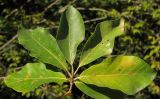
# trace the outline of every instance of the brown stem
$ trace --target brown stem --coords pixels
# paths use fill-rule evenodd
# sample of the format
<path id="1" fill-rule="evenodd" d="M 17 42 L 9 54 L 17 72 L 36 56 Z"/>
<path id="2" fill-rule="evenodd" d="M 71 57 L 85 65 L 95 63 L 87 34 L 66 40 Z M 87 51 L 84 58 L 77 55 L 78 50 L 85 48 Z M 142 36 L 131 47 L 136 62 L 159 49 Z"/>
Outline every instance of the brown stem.
<path id="1" fill-rule="evenodd" d="M 2 78 L 2 80 L 6 78 L 4 77 L 0 77 L 0 81 Z"/>
<path id="2" fill-rule="evenodd" d="M 62 96 L 66 96 L 71 94 L 74 81 L 74 68 L 72 64 L 71 69 L 71 73 L 69 81 L 70 85 L 69 90 Z"/>
<path id="3" fill-rule="evenodd" d="M 88 23 L 98 21 L 103 20 L 107 18 L 107 16 L 103 16 L 105 17 L 96 18 L 84 21 L 84 23 Z"/>
<path id="4" fill-rule="evenodd" d="M 44 11 L 41 13 L 44 13 L 49 9 L 53 7 L 55 5 L 61 2 L 61 0 L 56 0 L 52 2 L 45 8 L 44 7 Z"/>
<path id="5" fill-rule="evenodd" d="M 18 37 L 18 34 L 17 34 L 10 39 L 10 40 L 0 47 L 0 51 L 1 50 L 7 46 L 14 40 Z"/>

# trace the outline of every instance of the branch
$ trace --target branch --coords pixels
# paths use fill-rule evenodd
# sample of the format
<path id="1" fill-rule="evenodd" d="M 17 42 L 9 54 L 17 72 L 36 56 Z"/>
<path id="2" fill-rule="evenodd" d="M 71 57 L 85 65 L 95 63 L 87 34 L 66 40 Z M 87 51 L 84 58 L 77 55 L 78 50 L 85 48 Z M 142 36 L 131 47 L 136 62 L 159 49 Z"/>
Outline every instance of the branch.
<path id="1" fill-rule="evenodd" d="M 97 11 L 108 12 L 107 10 L 100 8 L 89 8 L 77 7 L 78 10 L 86 10 L 93 11 Z"/>
<path id="2" fill-rule="evenodd" d="M 22 66 L 20 67 L 11 68 L 11 69 L 15 69 L 17 71 L 22 69 L 24 67 Z"/>
<path id="3" fill-rule="evenodd" d="M 70 2 L 66 5 L 60 9 L 59 8 L 58 13 L 61 13 L 65 11 L 68 6 L 76 2 L 76 0 L 74 0 Z"/>
<path id="4" fill-rule="evenodd" d="M 0 50 L 0 54 L 1 54 L 10 49 L 14 47 L 16 45 L 10 45 L 10 46 L 1 51 Z"/>
<path id="5" fill-rule="evenodd" d="M 90 23 L 91 22 L 103 20 L 107 18 L 107 16 L 103 16 L 105 17 L 96 18 L 84 21 L 84 23 Z"/>
<path id="6" fill-rule="evenodd" d="M 62 1 L 60 0 L 56 0 L 52 2 L 48 5 L 48 6 L 43 9 L 45 10 L 41 12 L 44 13 L 48 10 L 53 6 L 59 3 L 60 2 Z"/>
<path id="7" fill-rule="evenodd" d="M 16 9 L 12 10 L 6 17 L 5 15 L 5 19 L 9 18 L 9 17 L 18 11 L 18 9 Z"/>
<path id="8" fill-rule="evenodd" d="M 17 34 L 10 39 L 10 40 L 0 47 L 0 51 L 1 50 L 7 46 L 14 40 L 18 37 L 18 34 Z"/>
<path id="9" fill-rule="evenodd" d="M 62 96 L 66 96 L 72 93 L 72 90 L 74 82 L 74 68 L 72 64 L 71 67 L 71 74 L 69 82 L 70 84 L 69 90 Z"/>
<path id="10" fill-rule="evenodd" d="M 84 10 L 95 11 L 99 11 L 107 13 L 108 11 L 104 9 L 100 8 L 89 8 L 77 7 L 78 10 Z M 88 23 L 96 21 L 99 21 L 107 18 L 106 13 L 104 17 L 96 18 L 88 20 L 87 20 L 83 23 Z"/>
<path id="11" fill-rule="evenodd" d="M 5 77 L 0 77 L 0 81 L 1 80 L 5 79 Z"/>

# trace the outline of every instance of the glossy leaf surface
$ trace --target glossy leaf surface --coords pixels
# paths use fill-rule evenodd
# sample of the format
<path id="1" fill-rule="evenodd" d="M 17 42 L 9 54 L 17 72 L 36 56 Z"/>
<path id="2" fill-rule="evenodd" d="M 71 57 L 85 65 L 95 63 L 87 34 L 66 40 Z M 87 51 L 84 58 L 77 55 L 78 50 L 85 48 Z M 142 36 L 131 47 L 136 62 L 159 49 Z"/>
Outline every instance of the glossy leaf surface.
<path id="1" fill-rule="evenodd" d="M 70 64 L 73 64 L 74 60 L 75 59 L 78 45 L 82 42 L 85 36 L 85 29 L 83 20 L 81 15 L 74 7 L 70 6 L 69 6 L 63 14 L 62 14 L 60 22 L 60 26 L 58 30 L 57 39 L 57 41 L 64 55 Z"/>
<path id="2" fill-rule="evenodd" d="M 100 87 L 107 87 L 113 89 L 119 90 L 129 95 L 132 95 L 144 88 L 151 83 L 151 82 L 155 77 L 156 73 L 150 68 L 150 66 L 141 59 L 137 57 L 133 56 L 119 56 L 117 57 L 112 57 L 105 59 L 102 63 L 95 65 L 92 66 L 86 70 L 82 72 L 82 73 L 79 78 L 82 81 L 88 84 L 93 84 Z"/>
<path id="3" fill-rule="evenodd" d="M 110 21 L 106 21 L 99 23 L 96 27 L 94 34 L 90 36 L 88 40 L 85 45 L 83 52 L 80 58 L 80 62 L 79 66 L 83 66 L 93 61 L 102 56 L 108 55 L 111 54 L 114 46 L 114 41 L 115 37 L 119 36 L 119 35 L 123 34 L 124 30 L 124 20 L 122 19 L 120 20 Z"/>
<path id="4" fill-rule="evenodd" d="M 31 52 L 31 56 L 38 58 L 39 60 L 49 64 L 51 64 L 57 67 L 62 69 L 67 70 L 67 65 L 65 59 L 65 58 L 59 48 L 57 43 L 55 39 L 46 29 L 38 27 L 38 28 L 32 30 L 32 29 L 29 30 L 25 29 L 21 30 L 18 34 L 19 43 L 21 44 L 27 49 Z"/>
<path id="5" fill-rule="evenodd" d="M 54 72 L 50 70 L 47 70 L 44 64 L 42 63 L 30 63 L 26 64 L 23 68 L 23 69 L 18 72 L 13 73 L 7 76 L 7 78 L 5 78 L 5 82 L 8 87 L 12 88 L 18 92 L 28 92 L 33 90 L 39 86 L 45 83 L 54 82 L 61 84 L 66 81 L 68 80 L 66 78 L 62 73 L 58 72 Z"/>

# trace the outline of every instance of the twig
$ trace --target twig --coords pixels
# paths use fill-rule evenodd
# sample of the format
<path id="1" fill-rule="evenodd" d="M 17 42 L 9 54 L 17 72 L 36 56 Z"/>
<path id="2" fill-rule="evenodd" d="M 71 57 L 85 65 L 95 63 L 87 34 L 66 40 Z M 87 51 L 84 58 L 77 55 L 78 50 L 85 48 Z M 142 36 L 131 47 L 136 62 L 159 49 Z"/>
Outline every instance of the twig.
<path id="1" fill-rule="evenodd" d="M 105 17 L 96 18 L 84 21 L 84 23 L 90 23 L 91 22 L 103 20 L 107 18 L 107 16 L 103 16 Z"/>
<path id="2" fill-rule="evenodd" d="M 48 5 L 48 6 L 43 9 L 45 10 L 41 12 L 44 13 L 48 10 L 53 6 L 59 3 L 60 2 L 62 1 L 60 0 L 56 0 L 52 2 Z"/>
<path id="3" fill-rule="evenodd" d="M 71 67 L 71 74 L 69 82 L 70 82 L 70 85 L 69 90 L 62 96 L 67 96 L 67 95 L 71 94 L 74 81 L 74 68 L 72 64 Z"/>
<path id="4" fill-rule="evenodd" d="M 18 37 L 18 34 L 17 34 L 10 39 L 10 40 L 0 47 L 0 51 L 1 50 L 7 46 L 14 40 Z"/>
<path id="5" fill-rule="evenodd" d="M 44 93 L 41 95 L 41 99 L 44 99 L 45 94 Z"/>
<path id="6" fill-rule="evenodd" d="M 14 47 L 16 45 L 10 45 L 10 46 L 1 51 L 0 50 L 0 54 L 1 54 L 6 51 Z"/>
<path id="7" fill-rule="evenodd" d="M 93 11 L 97 11 L 108 12 L 107 10 L 100 8 L 89 8 L 77 7 L 78 10 L 86 10 Z"/>
<path id="8" fill-rule="evenodd" d="M 65 11 L 67 7 L 77 1 L 75 0 L 74 0 L 70 2 L 66 5 L 60 9 L 59 8 L 58 13 L 61 13 Z"/>
<path id="9" fill-rule="evenodd" d="M 20 70 L 24 67 L 22 65 L 21 67 L 12 68 L 10 69 Z"/>
<path id="10" fill-rule="evenodd" d="M 6 17 L 5 15 L 5 19 L 7 19 L 8 18 L 16 12 L 19 10 L 17 9 L 12 10 Z"/>
<path id="11" fill-rule="evenodd" d="M 0 77 L 0 81 L 2 78 L 2 80 L 6 78 L 4 77 Z"/>
<path id="12" fill-rule="evenodd" d="M 107 13 L 105 12 L 109 12 L 107 10 L 100 8 L 89 8 L 77 7 L 78 10 L 84 10 L 97 11 L 101 11 Z M 83 23 L 88 23 L 96 21 L 102 20 L 107 18 L 106 14 L 104 17 L 96 18 L 88 20 L 87 20 Z"/>

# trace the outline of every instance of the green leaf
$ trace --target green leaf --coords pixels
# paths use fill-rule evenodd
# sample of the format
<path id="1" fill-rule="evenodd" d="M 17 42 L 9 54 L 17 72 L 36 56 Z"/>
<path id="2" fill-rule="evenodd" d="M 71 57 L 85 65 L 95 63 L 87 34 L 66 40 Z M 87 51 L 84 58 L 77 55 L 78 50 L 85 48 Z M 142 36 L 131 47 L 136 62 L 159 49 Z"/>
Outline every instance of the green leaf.
<path id="1" fill-rule="evenodd" d="M 60 26 L 58 30 L 57 39 L 58 45 L 59 43 L 60 48 L 67 60 L 70 64 L 73 64 L 74 60 L 75 59 L 78 45 L 84 40 L 85 34 L 85 29 L 83 20 L 81 14 L 73 7 L 71 6 L 70 5 L 62 15 L 60 21 Z"/>
<path id="2" fill-rule="evenodd" d="M 114 41 L 115 37 L 119 36 L 119 35 L 123 34 L 124 30 L 124 20 L 122 19 L 120 20 L 110 21 L 106 21 L 99 23 L 96 27 L 96 29 L 93 35 L 91 35 L 86 43 L 82 54 L 80 58 L 80 62 L 79 67 L 83 66 L 93 61 L 102 56 L 108 55 L 111 54 L 112 51 L 114 46 Z"/>
<path id="3" fill-rule="evenodd" d="M 98 87 L 94 85 L 85 84 L 85 83 L 78 81 L 75 82 L 76 87 L 89 96 L 96 99 L 124 99 L 124 96 L 121 92 L 109 89 L 110 88 Z"/>
<path id="4" fill-rule="evenodd" d="M 66 78 L 62 73 L 58 72 L 54 72 L 50 70 L 47 70 L 44 64 L 42 63 L 29 63 L 25 65 L 21 71 L 13 73 L 9 75 L 5 78 L 5 82 L 8 87 L 12 88 L 18 92 L 24 92 L 22 93 L 28 92 L 33 90 L 39 86 L 45 83 L 54 82 L 61 84 L 62 83 L 68 80 Z"/>
<path id="5" fill-rule="evenodd" d="M 93 84 L 100 87 L 107 87 L 113 89 L 119 90 L 129 95 L 132 95 L 144 88 L 151 83 L 151 81 L 155 78 L 156 74 L 151 68 L 148 64 L 141 59 L 137 57 L 133 56 L 120 56 L 116 57 L 111 57 L 107 59 L 105 59 L 102 63 L 92 66 L 88 69 L 82 72 L 82 73 L 78 79 L 88 84 Z"/>
<path id="6" fill-rule="evenodd" d="M 19 43 L 21 44 L 27 49 L 31 52 L 31 56 L 35 57 L 42 61 L 46 63 L 51 64 L 57 67 L 62 69 L 67 70 L 67 65 L 65 59 L 65 58 L 60 50 L 56 41 L 54 37 L 45 29 L 44 28 L 38 27 L 38 28 L 31 30 L 33 29 L 28 30 L 26 29 L 22 29 L 18 34 Z"/>

